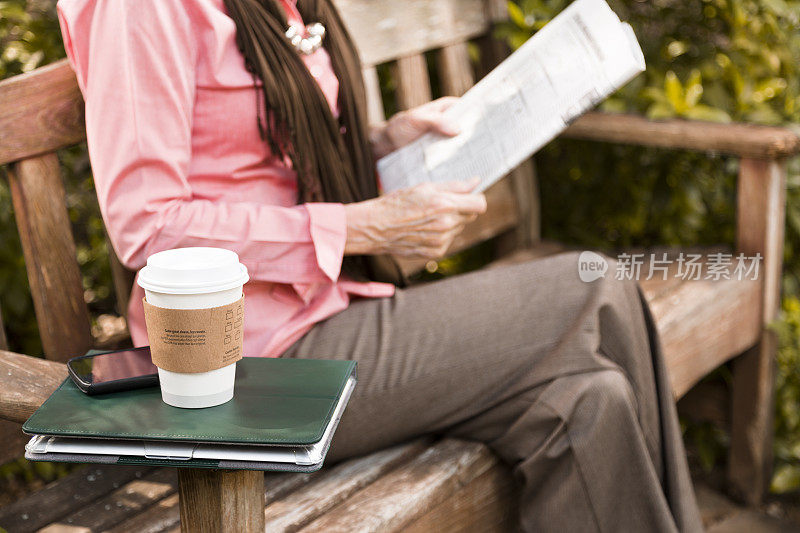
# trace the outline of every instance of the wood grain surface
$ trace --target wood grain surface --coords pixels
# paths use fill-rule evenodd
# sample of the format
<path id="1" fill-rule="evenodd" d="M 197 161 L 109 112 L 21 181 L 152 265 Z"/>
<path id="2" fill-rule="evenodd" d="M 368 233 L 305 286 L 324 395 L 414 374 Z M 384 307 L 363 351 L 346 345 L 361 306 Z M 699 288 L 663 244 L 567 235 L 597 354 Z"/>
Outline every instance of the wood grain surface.
<path id="1" fill-rule="evenodd" d="M 0 526 L 9 532 L 24 533 L 35 531 L 47 525 L 64 519 L 71 513 L 85 506 L 89 506 L 120 487 L 153 471 L 153 468 L 109 465 L 92 465 L 69 474 L 65 477 L 50 484 L 45 488 L 9 505 L 0 508 Z"/>
<path id="2" fill-rule="evenodd" d="M 72 531 L 98 532 L 105 531 L 126 519 L 136 515 L 153 504 L 177 492 L 177 476 L 175 469 L 157 468 L 145 472 L 137 471 L 134 478 L 124 483 L 117 479 L 109 488 L 109 492 L 91 503 L 74 510 L 62 518 L 41 529 L 41 533 L 56 533 Z M 116 468 L 112 466 L 104 468 Z"/>
<path id="3" fill-rule="evenodd" d="M 2 385 L 0 385 L 0 418 L 23 423 L 52 393 L 63 381 L 68 376 L 65 364 L 5 351 L 0 351 L 0 376 L 2 376 Z"/>
<path id="4" fill-rule="evenodd" d="M 431 101 L 431 87 L 428 73 L 426 59 L 422 54 L 409 56 L 400 58 L 396 62 L 395 69 L 397 84 L 397 90 L 396 94 L 398 109 L 404 111 Z"/>
<path id="5" fill-rule="evenodd" d="M 791 131 L 785 128 L 762 126 L 747 124 L 726 124 L 681 120 L 654 121 L 634 115 L 591 112 L 579 117 L 562 135 L 568 138 L 581 139 L 678 149 L 723 153 L 745 157 L 766 159 L 787 157 L 796 154 L 800 151 L 800 138 Z"/>
<path id="6" fill-rule="evenodd" d="M 470 39 L 488 32 L 490 27 L 485 0 L 405 0 L 401 2 L 389 0 L 334 0 L 354 40 L 364 66 L 371 66 Z"/>
<path id="7" fill-rule="evenodd" d="M 79 143 L 85 139 L 84 104 L 74 73 L 66 58 L 30 72 L 0 81 L 0 103 L 14 103 L 10 105 L 0 105 L 0 165 L 48 153 L 64 147 Z"/>
<path id="8" fill-rule="evenodd" d="M 299 531 L 306 533 L 315 532 L 350 532 L 397 531 L 433 509 L 486 472 L 498 465 L 498 459 L 482 444 L 444 438 L 401 467 L 388 473 L 318 519 Z"/>
<path id="9" fill-rule="evenodd" d="M 83 284 L 77 261 L 77 255 L 67 211 L 65 190 L 61 177 L 58 158 L 54 153 L 14 162 L 8 169 L 8 173 L 16 219 L 21 241 L 41 339 L 46 357 L 62 361 L 77 355 L 81 355 L 92 346 L 92 340 L 88 312 L 84 299 Z"/>
<path id="10" fill-rule="evenodd" d="M 777 340 L 774 332 L 766 327 L 778 317 L 780 303 L 786 194 L 786 162 L 761 160 L 745 158 L 740 162 L 737 215 L 737 250 L 748 255 L 760 254 L 763 258 L 762 271 L 762 298 L 753 304 L 752 312 L 757 313 L 761 334 L 759 344 L 736 360 L 733 367 L 733 397 L 730 454 L 728 464 L 728 476 L 733 494 L 751 505 L 759 502 L 768 488 L 772 466 L 773 402 Z"/>
<path id="11" fill-rule="evenodd" d="M 181 530 L 185 532 L 253 533 L 264 531 L 264 473 L 259 471 L 178 468 L 179 499 Z"/>

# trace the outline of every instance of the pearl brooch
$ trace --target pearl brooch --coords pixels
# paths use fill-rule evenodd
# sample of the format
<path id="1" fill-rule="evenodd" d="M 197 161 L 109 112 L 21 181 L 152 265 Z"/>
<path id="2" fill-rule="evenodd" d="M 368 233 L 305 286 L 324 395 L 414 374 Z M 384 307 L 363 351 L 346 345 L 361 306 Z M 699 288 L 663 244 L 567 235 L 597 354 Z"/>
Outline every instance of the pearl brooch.
<path id="1" fill-rule="evenodd" d="M 309 25 L 305 26 L 305 31 L 308 37 L 303 37 L 300 33 L 298 26 L 290 25 L 285 34 L 288 39 L 298 52 L 308 55 L 313 53 L 321 47 L 323 38 L 326 31 L 324 26 L 320 22 L 316 22 Z"/>

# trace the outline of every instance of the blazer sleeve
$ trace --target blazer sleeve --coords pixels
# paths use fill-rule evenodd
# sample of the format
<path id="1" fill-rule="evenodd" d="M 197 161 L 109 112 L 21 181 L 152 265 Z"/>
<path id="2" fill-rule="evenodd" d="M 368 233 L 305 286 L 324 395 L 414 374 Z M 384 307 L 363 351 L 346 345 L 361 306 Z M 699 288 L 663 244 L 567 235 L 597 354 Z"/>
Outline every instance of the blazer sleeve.
<path id="1" fill-rule="evenodd" d="M 193 19 L 194 0 L 58 0 L 57 12 L 67 55 L 85 100 L 87 143 L 101 212 L 111 241 L 122 262 L 131 269 L 141 268 L 150 254 L 167 249 L 186 246 L 213 246 L 236 250 L 254 280 L 296 284 L 336 281 L 339 277 L 346 239 L 345 207 L 338 203 L 310 203 L 289 207 L 242 201 L 232 203 L 195 198 L 187 178 L 192 152 L 191 138 L 199 30 Z"/>

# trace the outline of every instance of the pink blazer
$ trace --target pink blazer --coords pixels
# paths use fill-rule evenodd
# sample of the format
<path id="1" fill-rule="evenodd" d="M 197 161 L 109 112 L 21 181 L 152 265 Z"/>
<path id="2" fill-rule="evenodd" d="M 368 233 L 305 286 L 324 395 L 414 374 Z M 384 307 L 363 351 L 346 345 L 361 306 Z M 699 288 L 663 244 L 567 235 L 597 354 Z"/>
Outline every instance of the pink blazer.
<path id="1" fill-rule="evenodd" d="M 58 0 L 57 10 L 67 56 L 74 70 L 86 104 L 87 143 L 101 212 L 114 248 L 126 267 L 140 269 L 150 254 L 166 249 L 189 246 L 218 246 L 236 251 L 252 277 L 245 287 L 245 356 L 278 356 L 317 322 L 345 309 L 353 296 L 388 297 L 395 292 L 392 284 L 355 282 L 340 275 L 346 237 L 346 217 L 342 203 L 311 203 L 296 205 L 296 177 L 289 162 L 274 156 L 259 137 L 256 122 L 256 93 L 252 78 L 235 43 L 235 26 L 220 0 Z M 324 48 L 303 59 L 336 113 L 338 83 Z M 148 345 L 141 302 L 144 291 L 135 283 L 128 311 L 129 326 L 135 345 Z M 292 0 L 282 0 L 291 24 L 303 24 Z"/>

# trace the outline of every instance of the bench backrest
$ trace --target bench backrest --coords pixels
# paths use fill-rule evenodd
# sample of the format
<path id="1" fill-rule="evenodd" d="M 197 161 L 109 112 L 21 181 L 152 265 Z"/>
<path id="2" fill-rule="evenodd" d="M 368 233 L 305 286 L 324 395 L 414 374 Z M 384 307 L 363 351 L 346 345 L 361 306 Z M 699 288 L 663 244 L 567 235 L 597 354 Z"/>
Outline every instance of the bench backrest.
<path id="1" fill-rule="evenodd" d="M 71 232 L 57 150 L 82 142 L 85 138 L 83 101 L 73 72 L 66 59 L 0 82 L 0 164 L 6 167 L 43 347 L 47 358 L 61 360 L 89 349 L 93 343 L 74 240 Z M 427 59 L 435 65 L 441 94 L 460 95 L 472 85 L 476 77 L 496 64 L 506 52 L 503 46 L 490 36 L 493 22 L 505 15 L 505 2 L 495 0 L 414 0 L 399 2 L 392 0 L 336 0 L 344 19 L 355 39 L 362 59 L 369 100 L 369 120 L 377 122 L 385 119 L 377 71 L 377 65 L 389 63 L 396 85 L 395 108 L 405 109 L 427 102 L 433 97 Z M 533 220 L 535 199 L 519 192 L 526 186 L 521 175 L 516 182 L 505 180 L 489 191 L 490 212 L 468 228 L 454 245 L 454 252 L 518 226 L 521 220 Z M 119 309 L 125 309 L 131 286 L 132 275 L 122 267 L 109 246 Z M 475 39 L 481 51 L 481 63 L 477 68 L 470 59 L 467 42 Z M 420 263 L 409 262 L 403 266 L 409 272 L 422 267 Z"/>

